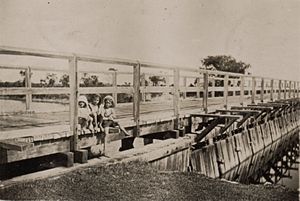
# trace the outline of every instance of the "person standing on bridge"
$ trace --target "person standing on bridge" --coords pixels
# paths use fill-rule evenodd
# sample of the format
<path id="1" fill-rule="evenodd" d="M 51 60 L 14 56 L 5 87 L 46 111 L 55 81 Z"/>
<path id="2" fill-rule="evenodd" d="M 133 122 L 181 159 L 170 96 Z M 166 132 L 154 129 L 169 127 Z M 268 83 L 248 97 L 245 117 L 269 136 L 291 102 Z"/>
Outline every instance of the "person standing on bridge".
<path id="1" fill-rule="evenodd" d="M 120 130 L 124 132 L 125 136 L 129 136 L 128 132 L 117 122 L 114 119 L 116 118 L 114 109 L 115 105 L 115 104 L 114 100 L 112 96 L 106 96 L 104 99 L 104 107 L 101 108 L 101 115 L 103 120 L 102 125 L 104 129 L 104 130 L 106 137 L 109 133 L 109 127 L 114 127 L 118 126 L 120 129 Z"/>

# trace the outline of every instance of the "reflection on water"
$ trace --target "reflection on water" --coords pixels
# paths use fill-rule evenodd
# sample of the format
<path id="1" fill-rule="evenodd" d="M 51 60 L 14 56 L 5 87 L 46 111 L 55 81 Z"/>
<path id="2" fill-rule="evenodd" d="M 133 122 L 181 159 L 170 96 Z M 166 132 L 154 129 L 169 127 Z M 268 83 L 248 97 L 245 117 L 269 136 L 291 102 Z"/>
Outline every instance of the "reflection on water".
<path id="1" fill-rule="evenodd" d="M 288 138 L 279 140 L 273 143 L 264 149 L 241 163 L 239 166 L 232 169 L 221 177 L 231 180 L 236 181 L 247 184 L 253 183 L 256 184 L 280 184 L 287 187 L 291 189 L 299 189 L 299 137 L 299 132 Z"/>

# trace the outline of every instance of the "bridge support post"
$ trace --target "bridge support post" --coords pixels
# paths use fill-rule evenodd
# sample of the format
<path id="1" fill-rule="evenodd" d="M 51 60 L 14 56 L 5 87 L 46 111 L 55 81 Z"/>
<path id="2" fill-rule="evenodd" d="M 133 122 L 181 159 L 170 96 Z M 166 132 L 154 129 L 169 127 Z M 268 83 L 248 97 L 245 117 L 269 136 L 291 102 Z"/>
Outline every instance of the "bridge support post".
<path id="1" fill-rule="evenodd" d="M 292 87 L 292 81 L 289 81 L 289 91 L 288 95 L 289 93 L 289 98 L 293 98 L 291 97 Z"/>
<path id="2" fill-rule="evenodd" d="M 113 86 L 115 91 L 117 91 L 117 72 L 115 69 L 112 74 L 113 78 L 112 83 Z M 117 92 L 114 92 L 113 95 L 114 100 L 116 105 L 117 105 Z"/>
<path id="3" fill-rule="evenodd" d="M 140 70 L 141 66 L 139 62 L 133 67 L 133 86 L 134 90 L 133 99 L 133 115 L 136 126 L 135 127 L 133 135 L 135 137 L 139 136 L 140 131 L 140 127 L 139 123 L 140 119 Z"/>
<path id="4" fill-rule="evenodd" d="M 287 80 L 284 80 L 284 99 L 288 98 L 286 97 L 287 93 Z"/>
<path id="5" fill-rule="evenodd" d="M 281 98 L 282 86 L 282 82 L 283 81 L 279 80 L 278 87 L 278 100 L 282 99 Z"/>
<path id="6" fill-rule="evenodd" d="M 70 87 L 70 96 L 69 100 L 70 104 L 70 129 L 72 134 L 73 134 L 71 138 L 71 150 L 73 151 L 77 151 L 78 147 L 78 127 L 77 129 L 78 121 L 78 98 L 79 94 L 78 90 L 79 88 L 78 69 L 77 62 L 77 58 L 74 54 L 73 58 L 69 59 L 69 67 Z"/>
<path id="7" fill-rule="evenodd" d="M 297 91 L 296 84 L 298 82 L 294 81 L 294 85 L 293 94 L 293 98 L 296 98 L 296 89 Z"/>
<path id="8" fill-rule="evenodd" d="M 146 85 L 146 82 L 145 73 L 142 73 L 141 76 L 141 85 L 143 88 L 144 89 L 145 89 Z M 147 101 L 146 100 L 146 94 L 143 89 L 141 100 L 143 102 Z"/>
<path id="9" fill-rule="evenodd" d="M 271 89 L 270 92 L 270 101 L 274 101 L 274 81 L 275 80 L 271 79 L 270 84 Z"/>
<path id="10" fill-rule="evenodd" d="M 205 113 L 208 113 L 208 103 L 207 105 L 208 97 L 208 73 L 206 72 L 204 73 L 203 74 L 203 78 L 204 82 L 203 87 L 203 108 Z"/>
<path id="11" fill-rule="evenodd" d="M 173 104 L 175 120 L 174 121 L 174 128 L 176 131 L 179 127 L 179 121 L 180 103 L 180 91 L 179 87 L 180 73 L 178 68 L 174 69 L 174 89 Z"/>
<path id="12" fill-rule="evenodd" d="M 253 104 L 255 104 L 256 88 L 256 81 L 255 77 L 252 77 L 252 87 L 251 102 Z"/>
<path id="13" fill-rule="evenodd" d="M 74 162 L 83 163 L 87 163 L 88 157 L 88 151 L 86 150 L 78 150 L 74 152 Z"/>
<path id="14" fill-rule="evenodd" d="M 240 79 L 240 105 L 242 105 L 243 107 L 244 101 L 244 89 L 245 81 L 244 76 L 241 76 Z"/>
<path id="15" fill-rule="evenodd" d="M 227 73 L 224 78 L 224 108 L 227 109 L 228 105 L 228 81 L 229 77 Z"/>
<path id="16" fill-rule="evenodd" d="M 186 86 L 187 88 L 187 78 L 185 77 L 183 77 L 183 83 L 185 90 L 183 93 L 183 99 L 186 99 L 187 95 Z"/>
<path id="17" fill-rule="evenodd" d="M 261 78 L 261 87 L 260 96 L 260 100 L 263 104 L 264 100 L 264 84 L 265 86 L 264 78 Z"/>
<path id="18" fill-rule="evenodd" d="M 31 69 L 32 68 L 28 67 L 27 68 L 25 71 L 25 87 L 30 90 L 31 88 Z M 29 90 L 27 93 L 26 91 L 26 111 L 30 111 L 31 109 L 32 98 L 32 94 Z"/>

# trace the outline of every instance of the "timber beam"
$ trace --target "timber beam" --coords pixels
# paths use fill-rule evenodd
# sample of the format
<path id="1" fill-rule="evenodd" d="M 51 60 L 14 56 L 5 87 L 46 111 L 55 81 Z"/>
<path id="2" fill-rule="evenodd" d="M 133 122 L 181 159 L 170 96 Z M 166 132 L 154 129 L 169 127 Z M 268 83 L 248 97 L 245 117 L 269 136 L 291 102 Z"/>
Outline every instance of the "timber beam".
<path id="1" fill-rule="evenodd" d="M 243 117 L 239 122 L 238 120 L 237 127 L 238 128 L 244 124 L 249 118 L 254 117 L 260 113 L 259 111 L 253 110 L 226 110 L 220 109 L 222 110 L 216 110 L 216 112 L 218 112 L 222 114 L 225 113 L 229 113 L 233 115 L 242 115 Z"/>
<path id="2" fill-rule="evenodd" d="M 206 135 L 220 124 L 222 124 L 225 122 L 226 122 L 224 127 L 220 130 L 220 133 L 222 133 L 226 131 L 236 120 L 240 118 L 240 116 L 238 115 L 229 115 L 211 114 L 191 114 L 189 118 L 198 117 L 202 118 L 202 122 L 197 125 L 200 126 L 201 126 L 202 130 L 200 133 L 195 133 L 197 134 L 197 138 L 196 136 L 195 140 L 197 142 L 203 139 Z M 209 118 L 213 118 L 212 119 L 208 121 Z"/>

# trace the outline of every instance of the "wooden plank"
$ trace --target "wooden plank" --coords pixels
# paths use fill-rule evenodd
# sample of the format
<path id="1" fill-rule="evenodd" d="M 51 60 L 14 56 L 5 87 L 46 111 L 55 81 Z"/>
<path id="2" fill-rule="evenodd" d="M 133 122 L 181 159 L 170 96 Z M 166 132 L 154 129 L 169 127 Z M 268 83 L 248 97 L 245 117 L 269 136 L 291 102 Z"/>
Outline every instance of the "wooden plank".
<path id="1" fill-rule="evenodd" d="M 230 118 L 237 119 L 241 116 L 236 115 L 220 114 L 190 114 L 190 116 L 197 117 L 206 117 L 211 118 L 209 117 L 216 118 Z"/>
<path id="2" fill-rule="evenodd" d="M 274 79 L 271 79 L 270 85 L 271 89 L 270 94 L 270 101 L 273 101 L 274 99 Z"/>
<path id="3" fill-rule="evenodd" d="M 73 135 L 71 141 L 72 145 L 70 150 L 74 151 L 78 150 L 78 104 L 79 90 L 78 92 L 79 86 L 79 81 L 77 60 L 76 56 L 73 56 L 73 58 L 69 60 L 69 64 L 70 90 L 70 97 L 69 101 L 70 105 L 70 128 L 71 132 Z"/>
<path id="4" fill-rule="evenodd" d="M 284 91 L 283 98 L 286 99 L 287 97 L 287 80 L 284 80 Z"/>
<path id="5" fill-rule="evenodd" d="M 278 95 L 278 100 L 282 99 L 281 98 L 282 85 L 282 81 L 280 80 L 279 79 L 278 88 L 279 88 Z"/>
<path id="6" fill-rule="evenodd" d="M 186 95 L 187 89 L 186 91 L 187 83 L 187 78 L 185 77 L 183 77 L 183 88 L 186 90 L 181 90 L 181 89 L 180 87 L 180 91 L 183 92 L 183 97 L 185 100 L 187 93 Z"/>
<path id="7" fill-rule="evenodd" d="M 261 79 L 261 84 L 260 97 L 260 101 L 263 102 L 264 102 L 264 92 L 265 88 L 264 84 L 265 86 L 264 78 Z"/>
<path id="8" fill-rule="evenodd" d="M 139 124 L 140 118 L 140 81 L 140 69 L 141 67 L 139 62 L 138 64 L 134 65 L 133 70 L 134 71 L 133 78 L 133 86 L 134 90 L 133 97 L 133 114 L 134 120 L 136 124 L 134 135 L 134 137 L 138 137 L 140 133 L 140 128 Z"/>
<path id="9" fill-rule="evenodd" d="M 22 151 L 29 147 L 33 147 L 33 143 L 31 143 L 19 141 L 12 139 L 9 139 L 5 140 L 1 140 L 0 143 L 0 148 L 11 150 Z"/>
<path id="10" fill-rule="evenodd" d="M 179 128 L 179 120 L 180 106 L 179 102 L 180 98 L 180 91 L 179 86 L 180 74 L 179 69 L 174 69 L 174 87 L 173 104 L 174 114 L 175 118 L 174 127 L 175 130 Z"/>
<path id="11" fill-rule="evenodd" d="M 242 105 L 243 107 L 244 103 L 244 90 L 245 92 L 244 87 L 245 83 L 245 79 L 242 75 L 242 77 L 240 77 L 240 83 L 241 81 L 240 86 L 240 105 Z"/>
<path id="12" fill-rule="evenodd" d="M 117 89 L 117 71 L 114 71 L 112 75 L 113 75 L 112 84 L 114 89 L 113 93 L 113 97 L 116 105 L 118 104 L 117 101 L 117 91 L 116 93 Z"/>
<path id="13" fill-rule="evenodd" d="M 43 87 L 41 88 L 31 88 L 31 90 L 29 90 L 29 94 L 30 92 L 35 95 L 40 94 L 69 94 L 70 92 L 70 88 L 62 87 Z"/>
<path id="14" fill-rule="evenodd" d="M 173 87 L 163 86 L 147 86 L 142 88 L 141 87 L 141 92 L 144 93 L 166 93 L 171 92 L 173 91 Z"/>
<path id="15" fill-rule="evenodd" d="M 7 159 L 5 163 L 7 163 L 21 160 L 38 157 L 52 154 L 57 153 L 66 152 L 70 151 L 70 144 L 69 140 L 63 140 L 65 141 L 53 142 L 55 143 L 44 144 L 39 146 L 35 146 L 30 148 L 28 148 L 23 151 L 7 150 Z"/>
<path id="16" fill-rule="evenodd" d="M 203 87 L 203 108 L 205 113 L 208 113 L 208 86 L 209 88 L 208 84 L 209 86 L 208 79 L 208 73 L 203 73 L 203 78 L 204 82 Z"/>
<path id="17" fill-rule="evenodd" d="M 228 87 L 229 89 L 228 82 L 228 75 L 225 75 L 224 80 L 224 108 L 227 109 L 228 105 Z"/>
<path id="18" fill-rule="evenodd" d="M 68 94 L 70 93 L 69 88 L 59 87 L 48 88 L 44 87 L 38 88 L 32 88 L 14 87 L 8 88 L 0 88 L 0 95 L 20 95 L 35 94 L 33 95 L 42 94 Z"/>
<path id="19" fill-rule="evenodd" d="M 255 103 L 256 89 L 256 78 L 254 77 L 252 77 L 252 87 L 251 91 L 252 89 L 251 99 L 251 103 L 254 104 Z"/>
<path id="20" fill-rule="evenodd" d="M 33 128 L 23 129 L 14 130 L 6 131 L 1 131 L 0 138 L 0 140 L 12 139 L 17 138 L 31 137 L 35 138 L 37 136 L 45 135 L 43 136 L 50 135 L 58 134 L 62 137 L 68 137 L 71 135 L 70 132 L 70 126 L 68 125 L 53 125 L 51 126 L 46 126 Z M 53 137 L 50 138 L 53 139 Z"/>
<path id="21" fill-rule="evenodd" d="M 66 53 L 62 53 L 46 51 L 42 50 L 30 49 L 22 48 L 18 48 L 6 46 L 0 46 L 0 54 L 17 55 L 23 55 L 41 57 L 54 58 L 63 59 L 67 59 L 72 58 L 72 54 Z"/>
<path id="22" fill-rule="evenodd" d="M 82 94 L 90 94 L 97 93 L 95 94 L 104 93 L 114 93 L 112 94 L 121 93 L 125 93 L 132 94 L 134 91 L 133 87 L 80 87 L 79 89 L 79 93 Z"/>
<path id="23" fill-rule="evenodd" d="M 30 90 L 31 89 L 31 78 L 32 72 L 31 74 L 31 69 L 32 68 L 28 67 L 25 72 L 25 87 Z M 30 93 L 30 91 L 26 94 L 26 111 L 30 111 L 31 109 L 32 97 L 32 93 Z"/>
<path id="24" fill-rule="evenodd" d="M 289 93 L 288 94 L 289 98 L 293 98 L 291 97 L 292 87 L 292 81 L 289 81 Z"/>
<path id="25" fill-rule="evenodd" d="M 180 91 L 180 92 L 184 92 L 185 95 L 186 93 L 187 92 L 197 92 L 200 90 L 196 87 L 179 87 Z"/>

